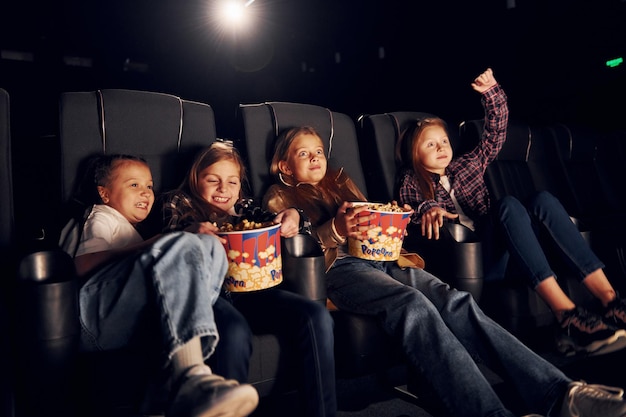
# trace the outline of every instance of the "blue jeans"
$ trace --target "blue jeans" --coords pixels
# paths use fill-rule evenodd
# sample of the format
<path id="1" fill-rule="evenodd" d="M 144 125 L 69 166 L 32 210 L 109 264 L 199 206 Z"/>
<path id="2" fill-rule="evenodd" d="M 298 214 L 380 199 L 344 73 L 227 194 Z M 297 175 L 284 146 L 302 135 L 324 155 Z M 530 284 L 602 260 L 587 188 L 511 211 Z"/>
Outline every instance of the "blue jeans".
<path id="1" fill-rule="evenodd" d="M 529 411 L 546 415 L 560 401 L 570 380 L 557 368 L 533 352 L 512 335 L 484 314 L 470 294 L 453 289 L 434 276 L 423 270 L 415 270 L 411 286 L 405 285 L 392 277 L 400 271 L 395 264 L 369 261 L 350 257 L 337 261 L 327 274 L 328 296 L 339 309 L 376 317 L 387 333 L 401 344 L 409 362 L 431 383 L 434 390 L 452 416 L 512 416 L 499 399 L 477 365 L 479 360 L 511 384 L 528 406 Z"/>
<path id="2" fill-rule="evenodd" d="M 175 351 L 194 337 L 201 337 L 204 357 L 209 357 L 214 351 L 218 336 L 212 307 L 219 295 L 227 267 L 227 258 L 222 245 L 214 236 L 178 232 L 165 235 L 142 252 L 106 265 L 89 278 L 79 291 L 79 305 L 82 330 L 81 339 L 81 349 L 89 351 L 136 347 L 148 353 L 158 348 L 164 362 L 170 359 Z"/>
<path id="3" fill-rule="evenodd" d="M 493 260 L 487 274 L 491 278 L 503 278 L 509 254 L 533 288 L 550 276 L 556 276 L 549 263 L 540 242 L 540 238 L 545 232 L 558 249 L 558 252 L 569 268 L 576 273 L 578 279 L 582 281 L 585 277 L 597 269 L 604 268 L 604 264 L 598 259 L 582 236 L 558 199 L 546 191 L 541 191 L 532 196 L 524 206 L 516 197 L 508 196 L 495 203 L 492 212 L 496 236 L 489 236 L 491 232 L 481 231 L 481 235 L 492 240 L 493 249 Z M 502 251 L 507 248 L 508 253 Z"/>
<path id="4" fill-rule="evenodd" d="M 281 354 L 289 354 L 288 363 L 297 379 L 301 408 L 299 416 L 316 417 L 335 417 L 337 410 L 335 379 L 333 321 L 325 305 L 305 298 L 295 293 L 277 287 L 255 292 L 229 294 L 233 304 L 245 318 L 254 334 L 273 334 L 277 336 L 282 347 Z"/>

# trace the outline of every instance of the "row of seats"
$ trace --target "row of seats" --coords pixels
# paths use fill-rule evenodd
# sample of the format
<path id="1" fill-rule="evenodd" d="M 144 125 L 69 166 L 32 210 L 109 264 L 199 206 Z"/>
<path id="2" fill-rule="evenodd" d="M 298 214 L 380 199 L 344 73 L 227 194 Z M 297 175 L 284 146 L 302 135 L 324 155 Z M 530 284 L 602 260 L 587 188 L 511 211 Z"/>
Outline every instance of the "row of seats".
<path id="1" fill-rule="evenodd" d="M 522 122 L 514 121 L 510 123 L 507 139 L 501 152 L 486 172 L 486 181 L 493 198 L 498 199 L 510 194 L 523 199 L 535 191 L 546 190 L 557 196 L 587 241 L 606 264 L 609 277 L 614 277 L 616 287 L 624 287 L 623 278 L 626 271 L 623 260 L 626 202 L 624 182 L 621 178 L 621 167 L 625 160 L 626 132 L 615 131 L 605 132 L 587 127 L 558 124 L 547 126 L 531 126 Z M 483 120 L 474 120 L 463 123 L 460 127 L 460 135 L 471 144 L 478 140 Z"/>
<path id="2" fill-rule="evenodd" d="M 512 195 L 523 200 L 536 191 L 548 190 L 559 198 L 587 241 L 607 265 L 607 273 L 617 288 L 625 288 L 626 264 L 624 260 L 624 223 L 622 213 L 626 207 L 624 203 L 624 183 L 621 179 L 620 169 L 625 157 L 626 132 L 608 132 L 583 126 L 549 125 L 533 125 L 513 119 L 508 126 L 507 139 L 498 155 L 486 170 L 485 179 L 493 200 Z M 360 153 L 363 165 L 370 167 L 367 183 L 370 197 L 383 202 L 394 197 L 395 171 L 394 146 L 408 122 L 417 118 L 428 117 L 432 114 L 419 112 L 392 112 L 383 114 L 361 115 L 358 120 L 361 148 L 368 151 Z M 536 327 L 550 325 L 554 319 L 546 304 L 512 270 L 510 280 L 484 286 L 481 301 L 482 307 L 513 332 L 521 336 L 531 335 Z M 454 266 L 472 270 L 474 251 L 471 233 L 465 233 L 462 239 L 447 238 L 453 241 L 447 254 L 437 257 L 440 247 L 425 256 L 427 267 L 431 269 L 444 265 L 454 251 L 461 253 L 461 258 L 455 259 Z M 450 127 L 451 142 L 456 155 L 473 149 L 480 139 L 484 123 L 482 119 L 464 121 L 458 128 Z M 592 301 L 565 265 L 560 265 L 558 253 L 549 258 L 573 299 L 584 304 Z M 444 278 L 453 283 L 463 276 L 463 272 L 443 271 Z"/>
<path id="3" fill-rule="evenodd" d="M 66 264 L 65 254 L 48 246 L 48 250 L 31 253 L 21 258 L 12 268 L 18 280 L 15 302 L 7 302 L 10 332 L 16 337 L 9 348 L 28 352 L 50 377 L 46 378 L 39 375 L 33 384 L 34 373 L 21 371 L 16 374 L 16 408 L 19 416 L 40 415 L 43 409 L 49 415 L 70 415 L 88 412 L 92 415 L 109 415 L 123 408 L 137 409 L 141 407 L 145 390 L 154 381 L 141 352 L 122 351 L 81 354 L 77 353 L 78 327 L 76 308 L 76 281 L 69 270 L 55 267 Z M 213 111 L 208 104 L 189 101 L 167 94 L 126 90 L 103 90 L 98 91 L 63 93 L 59 100 L 58 169 L 61 199 L 67 203 L 65 209 L 72 211 L 72 196 L 79 194 L 86 162 L 94 155 L 109 153 L 124 153 L 140 155 L 146 158 L 152 169 L 155 181 L 163 191 L 178 185 L 196 153 L 217 139 Z M 337 376 L 343 379 L 374 373 L 384 373 L 403 364 L 395 346 L 373 322 L 367 318 L 333 312 L 336 328 Z M 253 341 L 253 356 L 250 361 L 249 382 L 264 396 L 293 391 L 295 382 L 285 349 L 280 340 L 271 334 L 255 334 Z M 58 225 L 49 225 L 44 234 L 50 241 L 58 240 L 58 231 L 67 215 L 58 215 Z M 28 306 L 33 312 L 26 321 L 21 315 L 26 313 L 18 305 Z M 323 268 L 314 285 L 324 288 Z M 25 348 L 30 345 L 39 347 L 35 351 Z M 2 196 L 11 199 L 13 193 L 9 192 Z M 25 331 L 17 330 L 27 323 Z M 316 291 L 302 291 L 307 295 Z"/>
<path id="4" fill-rule="evenodd" d="M 88 157 L 104 153 L 130 153 L 144 156 L 151 165 L 155 180 L 163 191 L 178 185 L 195 153 L 216 139 L 216 122 L 210 105 L 186 100 L 167 94 L 126 90 L 102 90 L 61 94 L 59 105 L 59 154 L 58 163 L 62 201 L 68 201 L 75 192 Z M 260 198 L 272 181 L 268 172 L 274 141 L 283 130 L 296 126 L 310 125 L 316 128 L 325 142 L 330 164 L 343 167 L 371 201 L 386 202 L 392 200 L 395 172 L 394 145 L 407 121 L 431 114 L 418 112 L 400 112 L 361 116 L 355 121 L 345 114 L 318 106 L 298 103 L 268 102 L 239 105 L 236 143 L 248 164 L 251 194 Z M 509 193 L 520 196 L 536 189 L 549 189 L 561 198 L 570 212 L 591 224 L 602 225 L 595 205 L 589 203 L 591 193 L 598 194 L 606 186 L 607 193 L 597 197 L 618 212 L 620 207 L 615 187 L 619 187 L 619 162 L 624 143 L 615 140 L 615 153 L 604 146 L 619 135 L 588 134 L 565 126 L 534 127 L 515 122 L 510 125 L 506 146 L 486 173 L 488 185 L 495 199 Z M 499 320 L 512 331 L 522 335 L 524 329 L 549 324 L 552 316 L 543 302 L 523 283 L 483 287 L 480 261 L 480 244 L 469 230 L 458 227 L 448 229 L 448 239 L 433 250 L 433 258 L 426 258 L 427 266 L 452 285 L 470 290 L 487 310 L 496 313 Z M 403 364 L 395 344 L 371 318 L 332 310 L 336 328 L 335 348 L 338 378 L 348 378 L 376 372 L 380 373 Z M 135 404 L 149 380 L 135 352 L 105 352 L 94 355 L 81 355 L 79 359 L 87 371 L 80 374 L 82 392 L 91 409 L 106 413 L 111 407 Z M 293 386 L 279 341 L 271 335 L 255 335 L 250 380 L 263 396 L 291 390 Z M 482 126 L 482 120 L 472 120 L 462 124 L 459 130 L 450 129 L 456 153 L 470 149 L 478 139 Z M 42 307 L 52 322 L 60 323 L 75 320 L 53 302 Z M 617 268 L 622 268 L 618 234 L 607 251 L 615 254 Z M 604 166 L 598 155 L 614 158 L 615 167 Z M 594 156 L 585 162 L 589 154 L 585 147 L 592 146 Z M 587 189 L 586 184 L 595 179 L 599 181 Z M 140 375 L 140 380 L 119 375 Z M 3 243 L 3 255 L 11 245 Z M 51 226 L 53 238 L 57 231 Z M 323 276 L 318 283 L 323 286 Z"/>

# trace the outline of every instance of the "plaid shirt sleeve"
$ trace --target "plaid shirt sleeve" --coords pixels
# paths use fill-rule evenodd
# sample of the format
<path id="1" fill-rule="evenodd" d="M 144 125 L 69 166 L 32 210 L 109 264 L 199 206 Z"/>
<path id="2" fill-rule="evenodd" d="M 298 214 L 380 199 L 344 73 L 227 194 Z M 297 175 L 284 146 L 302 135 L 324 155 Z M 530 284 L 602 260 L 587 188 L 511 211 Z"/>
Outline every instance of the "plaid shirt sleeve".
<path id="1" fill-rule="evenodd" d="M 170 232 L 183 230 L 188 226 L 196 222 L 191 213 L 193 212 L 190 199 L 185 194 L 172 194 L 165 202 L 163 206 L 163 214 L 165 226 L 163 232 Z"/>
<path id="2" fill-rule="evenodd" d="M 506 138 L 509 113 L 506 94 L 499 84 L 484 93 L 481 99 L 485 111 L 484 126 L 480 142 L 472 151 L 455 159 L 448 168 L 456 198 L 464 212 L 471 218 L 475 219 L 479 216 L 486 214 L 490 208 L 490 202 L 487 188 L 483 178 L 488 165 L 496 158 L 502 147 Z"/>
<path id="3" fill-rule="evenodd" d="M 488 192 L 483 176 L 489 163 L 493 161 L 502 147 L 505 140 L 509 114 L 506 94 L 499 84 L 483 93 L 481 99 L 485 112 L 485 124 L 481 139 L 478 145 L 471 151 L 454 159 L 446 169 L 446 173 L 449 177 L 457 199 L 463 210 L 469 217 L 474 219 L 488 212 L 490 205 Z M 399 200 L 401 204 L 408 204 L 415 210 L 411 222 L 419 224 L 424 213 L 434 207 L 442 207 L 452 213 L 456 213 L 456 209 L 448 192 L 434 178 L 435 200 L 426 200 L 417 183 L 414 172 L 407 169 L 402 175 L 399 191 Z"/>
<path id="4" fill-rule="evenodd" d="M 413 170 L 408 170 L 408 169 L 403 172 L 399 190 L 399 202 L 401 205 L 408 204 L 413 208 L 414 212 L 411 218 L 412 223 L 420 224 L 422 215 L 432 208 L 442 206 L 437 200 L 426 200 L 417 183 Z"/>

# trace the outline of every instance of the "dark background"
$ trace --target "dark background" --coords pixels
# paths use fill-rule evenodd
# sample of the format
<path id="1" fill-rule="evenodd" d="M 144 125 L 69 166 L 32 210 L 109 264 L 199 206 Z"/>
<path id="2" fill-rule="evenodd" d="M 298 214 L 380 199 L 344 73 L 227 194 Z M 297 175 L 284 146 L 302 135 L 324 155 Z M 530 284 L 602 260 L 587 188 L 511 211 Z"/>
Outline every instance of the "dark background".
<path id="1" fill-rule="evenodd" d="M 609 70 L 604 63 L 609 59 L 626 55 L 626 2 L 618 0 L 575 1 L 518 0 L 509 8 L 506 0 L 421 1 L 377 0 L 256 0 L 247 10 L 256 14 L 256 25 L 246 33 L 237 33 L 217 23 L 214 0 L 101 0 L 26 1 L 9 0 L 0 5 L 0 50 L 31 53 L 32 61 L 0 60 L 0 85 L 10 92 L 14 110 L 14 136 L 55 135 L 57 98 L 61 91 L 128 88 L 165 92 L 212 104 L 216 113 L 219 136 L 230 136 L 238 104 L 275 100 L 315 103 L 351 115 L 401 110 L 429 111 L 447 117 L 449 122 L 482 116 L 479 101 L 468 83 L 489 65 L 508 92 L 513 117 L 533 121 L 582 121 L 620 128 L 625 106 L 625 65 Z M 88 58 L 91 68 L 66 65 L 63 57 Z M 384 47 L 384 58 L 380 58 L 379 49 Z"/>
<path id="2" fill-rule="evenodd" d="M 256 16 L 256 24 L 246 32 L 235 32 L 217 21 L 215 10 L 218 0 L 67 0 L 55 1 L 3 0 L 0 4 L 0 86 L 10 92 L 17 223 L 38 230 L 39 217 L 51 216 L 45 208 L 60 196 L 54 177 L 59 93 L 66 91 L 88 91 L 107 88 L 127 88 L 167 93 L 210 104 L 216 113 L 218 136 L 233 138 L 238 104 L 280 100 L 321 105 L 357 118 L 359 114 L 406 110 L 436 113 L 453 125 L 465 120 L 483 117 L 478 95 L 470 87 L 471 80 L 490 66 L 508 94 L 512 118 L 535 123 L 585 123 L 601 129 L 622 129 L 626 107 L 626 64 L 609 70 L 606 60 L 626 55 L 626 1 L 618 0 L 404 0 L 257 0 L 247 8 Z M 77 60 L 89 66 L 67 65 Z"/>

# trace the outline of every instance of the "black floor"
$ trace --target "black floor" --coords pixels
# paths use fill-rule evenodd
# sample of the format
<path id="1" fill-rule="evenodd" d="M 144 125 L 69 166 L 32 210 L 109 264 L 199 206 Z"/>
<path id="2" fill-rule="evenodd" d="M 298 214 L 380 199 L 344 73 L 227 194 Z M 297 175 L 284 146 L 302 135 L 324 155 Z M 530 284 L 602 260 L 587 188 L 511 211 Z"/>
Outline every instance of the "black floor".
<path id="1" fill-rule="evenodd" d="M 406 393 L 406 376 L 403 370 L 397 369 L 384 377 L 372 376 L 337 381 L 338 411 L 337 417 L 441 417 L 445 415 L 429 402 Z M 564 357 L 552 349 L 550 344 L 546 342 L 532 347 L 543 357 L 558 367 L 573 380 L 583 380 L 588 383 L 615 386 L 626 389 L 626 348 L 617 352 L 592 357 L 586 356 Z M 295 395 L 268 400 L 264 398 L 252 417 L 292 417 L 299 416 Z M 517 402 L 516 397 L 500 379 L 488 369 L 483 369 L 487 377 L 493 384 L 495 389 L 512 411 L 521 415 L 529 413 Z"/>
<path id="2" fill-rule="evenodd" d="M 337 384 L 338 410 L 337 417 L 441 417 L 445 415 L 428 401 L 428 397 L 416 398 L 407 393 L 407 374 L 403 368 L 396 368 L 384 375 L 347 379 L 338 379 Z M 552 350 L 545 337 L 540 339 L 545 342 L 532 347 L 543 357 L 564 371 L 566 375 L 575 380 L 583 380 L 589 383 L 615 386 L 626 389 L 626 349 L 604 355 L 589 357 L 564 357 Z M 295 393 L 274 398 L 263 398 L 258 408 L 251 417 L 301 417 Z M 519 404 L 510 389 L 494 374 L 487 369 L 482 369 L 503 400 L 515 413 L 522 415 L 527 413 Z M 0 399 L 0 417 L 6 414 L 11 415 L 11 400 L 3 395 Z M 9 387 L 0 383 L 0 393 L 5 394 Z M 128 412 L 106 417 L 129 417 Z M 0 382 L 4 381 L 1 377 Z"/>

